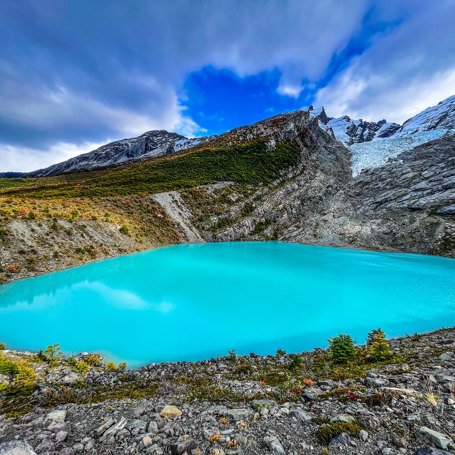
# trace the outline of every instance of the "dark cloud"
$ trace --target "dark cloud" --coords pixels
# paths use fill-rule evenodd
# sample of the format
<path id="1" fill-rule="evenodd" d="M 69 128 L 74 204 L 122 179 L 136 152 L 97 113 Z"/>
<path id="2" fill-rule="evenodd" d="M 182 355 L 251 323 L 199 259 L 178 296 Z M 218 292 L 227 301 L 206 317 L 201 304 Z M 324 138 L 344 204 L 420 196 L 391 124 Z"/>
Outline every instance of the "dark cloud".
<path id="1" fill-rule="evenodd" d="M 189 74 L 207 66 L 229 70 L 241 77 L 267 71 L 278 72 L 281 76 L 277 89 L 279 93 L 298 98 L 303 84 L 317 91 L 322 81 L 327 87 L 320 98 L 334 97 L 343 102 L 343 77 L 353 68 L 359 72 L 360 84 L 371 84 L 369 72 L 391 72 L 381 60 L 396 62 L 399 57 L 394 57 L 401 35 L 415 34 L 415 43 L 408 43 L 412 49 L 419 49 L 423 24 L 420 19 L 427 10 L 433 9 L 432 28 L 452 34 L 448 17 L 453 14 L 452 2 L 439 1 L 425 6 L 420 1 L 326 0 L 310 1 L 294 0 L 175 0 L 162 2 L 138 0 L 39 0 L 0 0 L 0 145 L 0 170 L 40 167 L 89 149 L 95 144 L 122 137 L 136 135 L 153 128 L 166 128 L 188 134 L 202 133 L 204 129 L 193 121 L 181 105 L 178 96 Z M 430 57 L 431 68 L 421 76 L 449 66 L 440 62 L 449 45 Z M 362 111 L 360 99 L 346 106 Z M 364 86 L 365 101 L 374 98 Z M 437 39 L 428 36 L 429 45 L 437 46 Z M 362 58 L 367 58 L 366 70 L 361 67 Z M 415 71 L 416 67 L 407 63 L 407 67 Z"/>

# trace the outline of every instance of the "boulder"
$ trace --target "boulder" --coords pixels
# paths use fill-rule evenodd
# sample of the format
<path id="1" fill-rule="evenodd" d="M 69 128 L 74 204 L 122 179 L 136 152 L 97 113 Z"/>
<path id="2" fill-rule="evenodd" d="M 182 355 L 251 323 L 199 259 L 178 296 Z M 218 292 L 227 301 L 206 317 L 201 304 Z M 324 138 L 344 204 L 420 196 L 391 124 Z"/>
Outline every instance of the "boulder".
<path id="1" fill-rule="evenodd" d="M 424 426 L 422 426 L 419 430 L 420 433 L 425 436 L 434 444 L 439 448 L 443 449 L 447 449 L 451 443 L 452 442 L 450 438 L 443 434 Z"/>
<path id="2" fill-rule="evenodd" d="M 161 410 L 160 415 L 163 417 L 171 418 L 175 417 L 180 416 L 182 415 L 182 411 L 175 406 L 171 405 L 167 405 Z"/>
<path id="3" fill-rule="evenodd" d="M 285 451 L 282 445 L 277 436 L 273 435 L 269 435 L 271 436 L 267 436 L 263 439 L 267 447 L 273 452 L 281 454 L 285 454 Z"/>
<path id="4" fill-rule="evenodd" d="M 0 455 L 37 455 L 33 449 L 29 444 L 24 441 L 9 441 L 11 442 L 0 443 Z"/>
<path id="5" fill-rule="evenodd" d="M 421 448 L 414 452 L 414 455 L 451 455 L 450 453 L 444 450 L 437 449 L 432 447 L 428 447 L 426 448 Z"/>
<path id="6" fill-rule="evenodd" d="M 333 423 L 337 422 L 354 423 L 356 419 L 352 415 L 346 414 L 339 414 L 331 419 L 330 422 Z"/>

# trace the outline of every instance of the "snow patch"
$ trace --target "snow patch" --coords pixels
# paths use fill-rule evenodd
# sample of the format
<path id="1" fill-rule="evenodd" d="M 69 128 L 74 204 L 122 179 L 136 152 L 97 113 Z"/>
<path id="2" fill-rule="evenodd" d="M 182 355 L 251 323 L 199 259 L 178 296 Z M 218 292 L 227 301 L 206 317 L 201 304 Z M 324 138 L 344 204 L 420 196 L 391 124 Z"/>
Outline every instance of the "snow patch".
<path id="1" fill-rule="evenodd" d="M 384 165 L 389 159 L 394 158 L 401 153 L 409 150 L 417 146 L 442 136 L 447 132 L 455 132 L 455 130 L 440 130 L 425 131 L 410 135 L 399 137 L 392 137 L 382 139 L 378 138 L 373 141 L 353 144 L 349 147 L 352 153 L 352 168 L 353 176 L 357 176 L 361 171 L 365 169 L 378 167 Z"/>

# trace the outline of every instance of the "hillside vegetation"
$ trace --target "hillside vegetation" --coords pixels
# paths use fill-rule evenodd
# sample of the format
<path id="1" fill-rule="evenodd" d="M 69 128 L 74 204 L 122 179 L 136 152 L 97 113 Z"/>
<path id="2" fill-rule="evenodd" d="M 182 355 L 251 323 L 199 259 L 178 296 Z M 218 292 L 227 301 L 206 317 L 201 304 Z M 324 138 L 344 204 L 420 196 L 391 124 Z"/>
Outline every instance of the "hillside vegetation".
<path id="1" fill-rule="evenodd" d="M 273 149 L 268 149 L 265 139 L 259 138 L 239 145 L 197 149 L 175 155 L 155 159 L 147 162 L 118 169 L 80 173 L 48 178 L 30 179 L 0 180 L 0 195 L 19 195 L 36 198 L 75 197 L 93 197 L 148 193 L 155 193 L 193 187 L 204 184 L 227 180 L 245 184 L 269 183 L 276 179 L 289 168 L 298 164 L 300 157 L 299 147 L 290 142 L 281 142 Z"/>

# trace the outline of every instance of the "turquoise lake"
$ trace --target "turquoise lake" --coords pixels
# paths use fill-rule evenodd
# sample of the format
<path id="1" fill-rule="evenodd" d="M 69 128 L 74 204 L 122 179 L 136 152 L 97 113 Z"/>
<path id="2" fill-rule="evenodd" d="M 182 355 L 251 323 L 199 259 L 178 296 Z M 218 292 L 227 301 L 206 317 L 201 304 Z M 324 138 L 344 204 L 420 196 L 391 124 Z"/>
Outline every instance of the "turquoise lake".
<path id="1" fill-rule="evenodd" d="M 455 325 L 455 260 L 429 256 L 373 252 L 271 242 L 264 243 L 246 242 L 174 246 L 117 258 L 0 286 L 0 340 L 12 348 L 36 350 L 58 342 L 65 353 L 95 351 L 116 362 L 126 361 L 131 368 L 152 362 L 205 359 L 226 354 L 233 348 L 239 354 L 274 354 L 278 347 L 292 353 L 327 345 L 327 337 L 349 332 L 358 343 L 364 343 L 368 330 L 381 327 L 389 337 L 431 330 Z"/>

